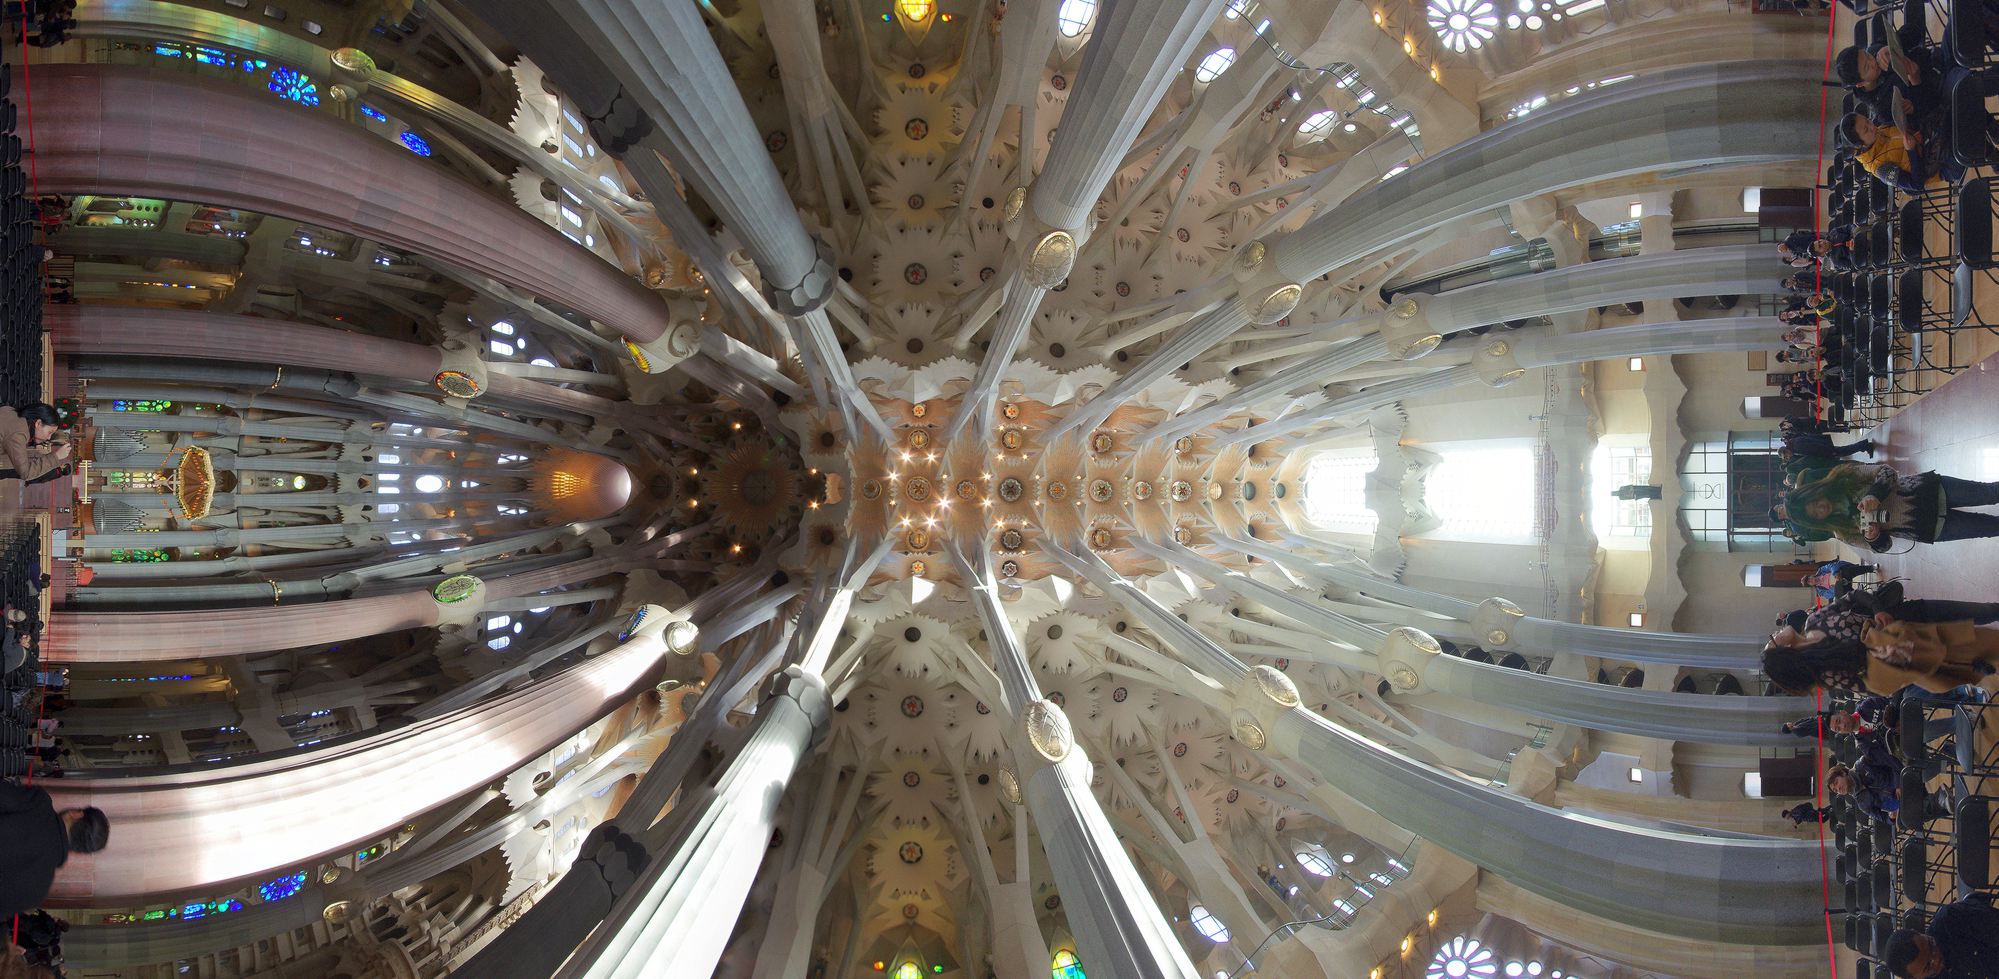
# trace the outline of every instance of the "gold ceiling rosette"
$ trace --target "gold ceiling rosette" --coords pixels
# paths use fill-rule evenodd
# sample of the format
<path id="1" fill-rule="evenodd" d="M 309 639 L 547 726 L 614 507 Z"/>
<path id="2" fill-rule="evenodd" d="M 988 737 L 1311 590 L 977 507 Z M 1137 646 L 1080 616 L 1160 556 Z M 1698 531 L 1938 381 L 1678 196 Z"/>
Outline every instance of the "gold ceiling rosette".
<path id="1" fill-rule="evenodd" d="M 179 461 L 167 471 L 165 478 L 169 492 L 180 509 L 179 519 L 194 520 L 207 516 L 212 507 L 215 479 L 212 458 L 206 449 L 190 446 L 181 450 Z"/>

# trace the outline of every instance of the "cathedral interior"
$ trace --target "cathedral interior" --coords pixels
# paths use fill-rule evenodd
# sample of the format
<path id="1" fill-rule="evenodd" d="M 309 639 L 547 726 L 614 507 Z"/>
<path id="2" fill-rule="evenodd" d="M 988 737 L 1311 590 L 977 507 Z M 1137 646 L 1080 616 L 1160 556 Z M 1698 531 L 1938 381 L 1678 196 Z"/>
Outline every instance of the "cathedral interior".
<path id="1" fill-rule="evenodd" d="M 1841 91 L 1824 85 L 1833 49 L 1920 11 L 1745 0 L 80 0 L 60 44 L 7 39 L 10 197 L 27 202 L 47 304 L 5 329 L 8 400 L 53 404 L 74 458 L 50 481 L 3 481 L 9 601 L 45 622 L 29 673 L 57 764 L 4 773 L 110 820 L 103 850 L 71 853 L 39 904 L 64 932 L 56 976 L 138 979 L 704 979 L 1420 979 L 1889 976 L 1876 923 L 1993 885 L 1965 814 L 1894 837 L 1784 812 L 1819 800 L 1833 745 L 1781 729 L 1821 705 L 1764 677 L 1772 618 L 1815 601 L 1805 575 L 1842 556 L 1927 598 L 1998 599 L 1999 545 L 1959 540 L 1863 557 L 1838 541 L 1797 542 L 1775 513 L 1783 476 L 1785 235 L 1824 226 Z M 1906 469 L 1999 479 L 1996 264 L 1967 258 L 1984 169 L 1938 190 L 1859 193 L 1899 242 L 1875 289 L 1942 310 L 1945 330 L 1878 313 L 1878 369 L 1835 407 Z M 1999 717 L 1962 709 L 1960 799 L 1983 804 Z M 1931 35 L 1973 0 L 1930 4 Z M 1909 851 L 1960 846 L 1954 872 Z"/>

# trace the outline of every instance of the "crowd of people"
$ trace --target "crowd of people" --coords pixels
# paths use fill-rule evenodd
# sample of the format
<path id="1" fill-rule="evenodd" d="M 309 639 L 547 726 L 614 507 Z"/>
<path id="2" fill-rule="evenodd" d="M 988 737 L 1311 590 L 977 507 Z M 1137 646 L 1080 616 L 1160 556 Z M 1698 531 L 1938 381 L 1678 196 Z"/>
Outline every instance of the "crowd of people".
<path id="1" fill-rule="evenodd" d="M 69 32 L 77 27 L 76 0 L 9 0 L 0 6 L 5 10 L 0 15 L 0 24 L 4 24 L 11 34 L 22 29 L 20 25 L 26 25 L 27 45 L 45 48 L 66 42 L 69 38 Z"/>

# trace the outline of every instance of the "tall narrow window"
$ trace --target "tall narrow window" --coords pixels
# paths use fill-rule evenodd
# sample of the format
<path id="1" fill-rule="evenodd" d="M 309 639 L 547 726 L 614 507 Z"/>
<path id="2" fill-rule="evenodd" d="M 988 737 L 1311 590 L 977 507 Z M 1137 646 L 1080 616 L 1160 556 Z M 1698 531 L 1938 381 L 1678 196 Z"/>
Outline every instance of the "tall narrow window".
<path id="1" fill-rule="evenodd" d="M 1481 443 L 1429 447 L 1443 459 L 1428 475 L 1424 484 L 1424 502 L 1441 523 L 1432 536 L 1445 539 L 1499 543 L 1527 543 L 1534 538 L 1536 523 L 1536 454 L 1532 444 L 1524 442 L 1497 446 Z"/>
<path id="2" fill-rule="evenodd" d="M 1365 535 L 1372 534 L 1378 522 L 1377 515 L 1367 507 L 1365 494 L 1368 477 L 1380 464 L 1371 449 L 1328 451 L 1312 459 L 1305 469 L 1304 485 L 1306 517 L 1313 523 L 1326 530 Z"/>

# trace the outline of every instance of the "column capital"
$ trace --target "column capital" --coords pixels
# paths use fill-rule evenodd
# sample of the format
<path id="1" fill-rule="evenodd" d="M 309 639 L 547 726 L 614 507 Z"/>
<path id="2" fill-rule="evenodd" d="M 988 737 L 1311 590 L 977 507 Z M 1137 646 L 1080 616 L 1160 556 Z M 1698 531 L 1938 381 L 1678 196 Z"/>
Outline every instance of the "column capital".
<path id="1" fill-rule="evenodd" d="M 1493 337 L 1488 339 L 1474 352 L 1472 364 L 1480 380 L 1492 387 L 1505 387 L 1525 375 L 1526 369 L 1520 364 L 1514 342 L 1505 338 Z"/>
<path id="2" fill-rule="evenodd" d="M 1281 270 L 1265 241 L 1254 240 L 1238 248 L 1229 271 L 1239 286 L 1240 303 L 1254 325 L 1267 325 L 1275 323 L 1287 316 L 1295 309 L 1303 295 L 1303 285 Z"/>
<path id="3" fill-rule="evenodd" d="M 1441 653 L 1441 647 L 1433 637 L 1423 631 L 1408 627 L 1398 627 L 1389 631 L 1376 648 L 1381 675 L 1399 692 L 1410 693 L 1425 690 L 1425 676 L 1430 662 Z"/>
<path id="4" fill-rule="evenodd" d="M 787 316 L 801 317 L 820 309 L 829 301 L 835 289 L 836 273 L 832 251 L 825 241 L 817 236 L 810 236 L 815 252 L 813 264 L 798 282 L 788 285 L 775 282 L 769 278 L 770 270 L 762 270 L 765 276 L 763 287 L 764 296 L 774 309 Z"/>
<path id="5" fill-rule="evenodd" d="M 1078 252 L 1087 235 L 1084 229 L 1063 227 L 1042 219 L 1034 208 L 1029 186 L 1016 187 L 1005 200 L 1002 213 L 1005 231 L 1009 239 L 1024 280 L 1034 288 L 1048 290 L 1060 285 L 1070 275 Z"/>
<path id="6" fill-rule="evenodd" d="M 824 679 L 817 674 L 794 664 L 773 675 L 766 687 L 766 700 L 781 698 L 794 701 L 811 724 L 813 744 L 823 740 L 830 722 L 831 705 L 829 691 Z"/>
<path id="7" fill-rule="evenodd" d="M 449 336 L 436 346 L 441 361 L 432 381 L 434 387 L 456 403 L 478 397 L 489 388 L 489 369 L 480 355 L 480 346 L 476 336 L 461 334 Z"/>

